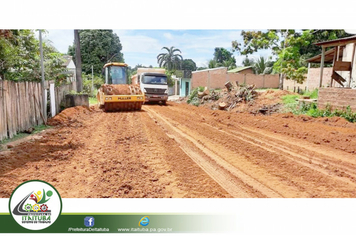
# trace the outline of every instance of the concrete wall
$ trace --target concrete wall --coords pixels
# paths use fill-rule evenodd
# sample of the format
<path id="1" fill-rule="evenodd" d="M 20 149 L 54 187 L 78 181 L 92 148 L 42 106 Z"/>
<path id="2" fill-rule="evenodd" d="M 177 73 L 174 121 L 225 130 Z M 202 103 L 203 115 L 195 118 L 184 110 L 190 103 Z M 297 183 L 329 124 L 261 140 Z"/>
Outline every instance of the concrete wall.
<path id="1" fill-rule="evenodd" d="M 324 109 L 328 103 L 329 104 L 330 104 L 332 109 L 344 109 L 348 106 L 350 106 L 353 111 L 356 111 L 356 89 L 344 88 L 320 88 L 319 90 L 318 103 L 318 108 Z"/>
<path id="2" fill-rule="evenodd" d="M 279 75 L 259 75 L 251 74 L 231 73 L 227 73 L 227 68 L 219 68 L 219 69 L 199 71 L 192 73 L 192 88 L 195 88 L 199 86 L 208 87 L 212 89 L 215 88 L 223 88 L 226 82 L 231 81 L 236 81 L 240 84 L 251 84 L 249 85 L 255 84 L 257 88 L 278 88 L 279 84 Z M 208 81 L 210 77 L 210 82 Z"/>

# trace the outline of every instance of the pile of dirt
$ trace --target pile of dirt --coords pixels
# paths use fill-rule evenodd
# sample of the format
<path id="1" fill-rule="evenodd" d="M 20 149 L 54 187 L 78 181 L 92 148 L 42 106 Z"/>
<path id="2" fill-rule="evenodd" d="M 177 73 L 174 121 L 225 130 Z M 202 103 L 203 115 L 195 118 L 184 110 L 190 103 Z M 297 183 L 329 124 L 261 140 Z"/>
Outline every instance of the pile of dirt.
<path id="1" fill-rule="evenodd" d="M 119 84 L 104 84 L 100 87 L 100 91 L 104 92 L 104 94 L 109 95 L 137 95 L 142 94 L 141 90 L 139 85 L 135 85 Z"/>
<path id="2" fill-rule="evenodd" d="M 49 125 L 54 126 L 63 125 L 67 125 L 76 121 L 78 121 L 78 118 L 80 118 L 84 117 L 83 114 L 90 114 L 93 110 L 94 109 L 93 107 L 89 108 L 85 106 L 77 106 L 75 107 L 67 108 L 54 117 L 49 119 L 47 123 Z"/>
<path id="3" fill-rule="evenodd" d="M 229 111 L 233 109 L 241 103 L 247 103 L 251 101 L 256 97 L 257 93 L 254 85 L 250 85 L 242 86 L 244 85 L 239 85 L 232 86 L 232 84 L 228 82 L 228 86 L 219 92 L 214 91 L 210 92 L 206 89 L 203 93 L 199 93 L 197 97 L 201 97 L 201 102 L 199 103 L 203 105 L 205 104 L 209 107 L 214 110 L 218 109 L 221 110 L 225 110 Z"/>
<path id="4" fill-rule="evenodd" d="M 292 92 L 284 90 L 263 90 L 257 91 L 253 85 L 236 85 L 228 82 L 226 87 L 219 92 L 214 91 L 209 93 L 205 91 L 199 94 L 201 99 L 200 104 L 204 107 L 209 108 L 213 110 L 223 110 L 237 112 L 246 112 L 254 114 L 268 114 L 276 113 L 280 112 L 283 107 L 282 97 L 286 95 L 297 94 Z"/>

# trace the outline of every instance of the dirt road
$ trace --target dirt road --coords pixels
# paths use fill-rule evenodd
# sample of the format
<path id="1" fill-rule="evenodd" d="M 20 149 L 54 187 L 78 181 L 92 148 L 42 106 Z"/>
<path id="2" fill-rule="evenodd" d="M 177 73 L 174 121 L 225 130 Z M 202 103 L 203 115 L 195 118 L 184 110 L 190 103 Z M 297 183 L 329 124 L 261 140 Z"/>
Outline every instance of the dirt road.
<path id="1" fill-rule="evenodd" d="M 97 109 L 89 111 L 83 108 L 69 108 L 51 122 L 60 125 L 45 132 L 41 138 L 19 144 L 7 151 L 0 152 L 0 197 L 8 197 L 16 186 L 26 180 L 39 179 L 49 182 L 57 188 L 63 198 L 89 198 L 156 197 L 173 198 L 187 197 L 216 198 L 233 197 L 289 197 L 356 197 L 356 126 L 338 118 L 328 119 L 314 119 L 302 116 L 298 117 L 288 114 L 282 114 L 270 116 L 259 116 L 210 110 L 182 104 L 169 103 L 168 106 L 145 105 L 142 112 L 105 113 Z"/>

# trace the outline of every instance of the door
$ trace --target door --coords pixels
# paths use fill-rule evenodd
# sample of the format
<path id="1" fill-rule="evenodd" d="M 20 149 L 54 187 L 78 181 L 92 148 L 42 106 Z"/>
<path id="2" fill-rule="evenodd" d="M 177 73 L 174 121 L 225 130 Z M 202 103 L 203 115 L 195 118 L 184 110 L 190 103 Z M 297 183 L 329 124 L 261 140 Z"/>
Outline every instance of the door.
<path id="1" fill-rule="evenodd" d="M 188 96 L 189 94 L 189 82 L 185 82 L 185 96 Z"/>

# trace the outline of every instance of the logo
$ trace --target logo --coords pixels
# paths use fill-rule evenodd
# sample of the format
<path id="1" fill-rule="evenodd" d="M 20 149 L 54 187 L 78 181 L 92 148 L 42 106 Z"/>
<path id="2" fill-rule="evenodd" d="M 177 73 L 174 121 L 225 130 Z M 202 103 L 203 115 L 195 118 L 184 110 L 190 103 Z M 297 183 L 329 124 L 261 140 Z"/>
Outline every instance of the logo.
<path id="1" fill-rule="evenodd" d="M 87 227 L 93 227 L 94 225 L 94 217 L 85 217 L 84 220 L 84 225 Z"/>
<path id="2" fill-rule="evenodd" d="M 56 221 L 61 212 L 62 208 L 62 203 L 61 198 L 57 190 L 51 185 L 43 181 L 37 180 L 32 180 L 23 183 L 16 188 L 13 192 L 10 198 L 9 205 L 9 209 L 10 213 L 16 222 L 23 227 L 27 229 L 34 230 L 39 230 L 44 229 L 48 227 Z"/>
<path id="3" fill-rule="evenodd" d="M 138 225 L 141 226 L 147 226 L 148 225 L 150 220 L 149 221 L 149 216 L 145 216 L 141 218 Z"/>

